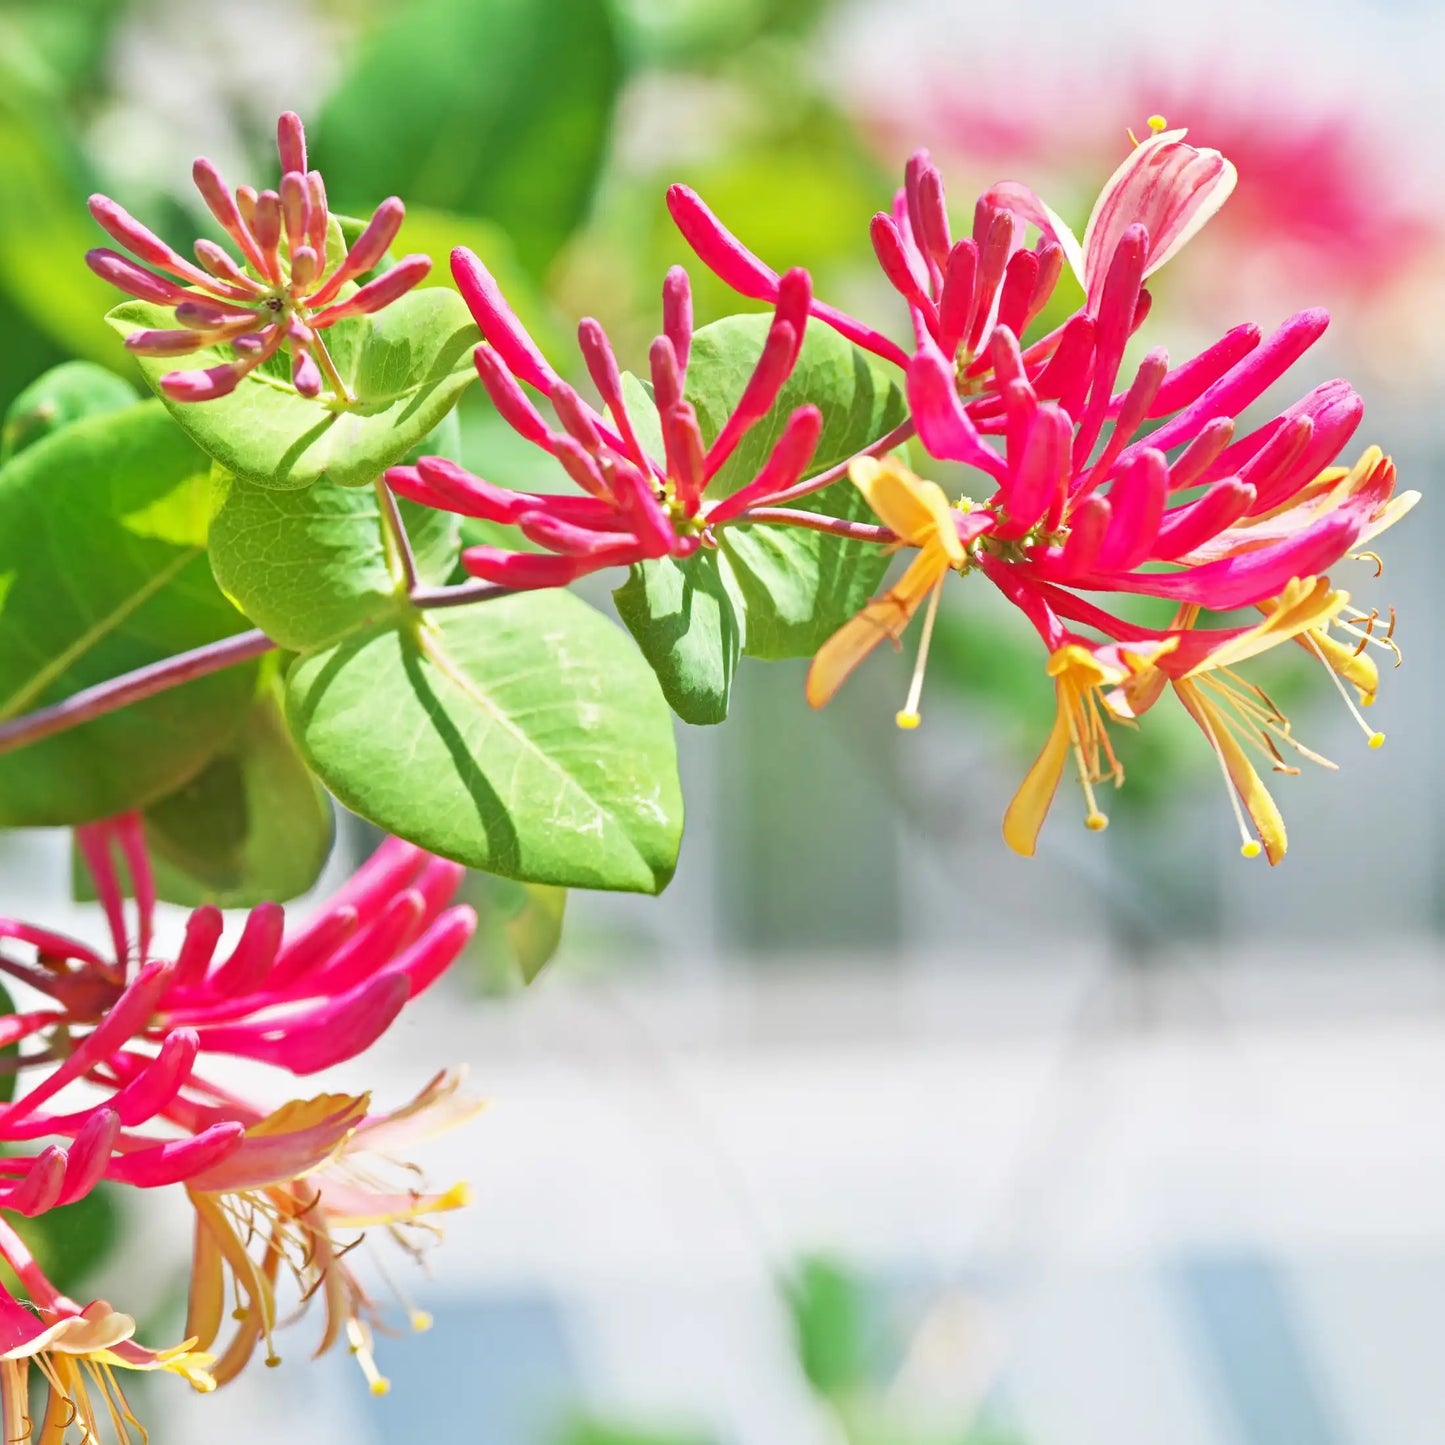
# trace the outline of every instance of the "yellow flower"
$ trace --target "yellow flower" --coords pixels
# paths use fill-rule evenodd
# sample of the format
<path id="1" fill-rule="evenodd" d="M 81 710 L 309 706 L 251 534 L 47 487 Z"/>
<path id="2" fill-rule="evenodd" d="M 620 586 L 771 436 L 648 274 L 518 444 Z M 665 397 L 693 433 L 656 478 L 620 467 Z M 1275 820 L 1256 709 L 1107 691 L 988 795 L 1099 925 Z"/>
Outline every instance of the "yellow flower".
<path id="1" fill-rule="evenodd" d="M 806 700 L 817 709 L 827 704 L 861 661 L 885 638 L 896 644 L 924 601 L 929 604 L 908 701 L 896 716 L 899 727 L 915 728 L 921 719 L 918 709 L 927 654 L 943 581 L 949 571 L 963 568 L 969 557 L 958 527 L 960 515 L 935 483 L 919 478 L 892 458 L 863 457 L 854 461 L 848 473 L 877 516 L 898 538 L 900 543 L 920 550 L 897 583 L 872 601 L 827 640 L 813 659 L 806 681 Z"/>

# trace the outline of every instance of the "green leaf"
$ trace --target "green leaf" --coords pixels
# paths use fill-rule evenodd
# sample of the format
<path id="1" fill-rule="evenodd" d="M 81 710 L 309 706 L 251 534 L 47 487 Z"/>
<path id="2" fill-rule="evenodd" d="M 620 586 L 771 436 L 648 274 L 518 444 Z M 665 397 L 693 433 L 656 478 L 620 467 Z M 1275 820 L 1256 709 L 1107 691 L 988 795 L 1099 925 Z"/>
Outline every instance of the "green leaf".
<path id="1" fill-rule="evenodd" d="M 531 984 L 555 954 L 561 940 L 567 897 L 566 889 L 544 884 L 521 884 L 522 894 L 504 924 L 505 935 L 526 984 Z"/>
<path id="2" fill-rule="evenodd" d="M 25 388 L 11 403 L 0 426 L 0 463 L 63 427 L 88 416 L 108 413 L 135 406 L 138 400 L 135 389 L 111 371 L 88 361 L 70 361 L 50 369 Z"/>
<path id="3" fill-rule="evenodd" d="M 182 358 L 138 358 L 142 374 L 192 440 L 229 472 L 259 486 L 290 491 L 326 480 L 345 486 L 365 485 L 400 460 L 445 417 L 475 375 L 470 356 L 479 336 L 459 295 L 443 287 L 410 292 L 379 313 L 338 323 L 322 333 L 333 359 L 356 400 L 340 407 L 324 393 L 316 400 L 300 396 L 280 374 L 258 367 L 228 396 L 201 403 L 175 402 L 159 392 L 159 378 L 176 369 L 202 369 L 232 360 L 228 349 L 207 348 Z M 171 325 L 169 312 L 141 301 L 129 301 L 111 311 L 107 319 L 120 334 Z"/>
<path id="4" fill-rule="evenodd" d="M 315 138 L 315 153 L 323 158 L 329 193 L 358 212 L 388 193 L 402 193 L 409 203 L 503 223 L 531 274 L 540 275 L 587 212 L 606 149 L 622 68 L 607 0 L 413 0 L 367 37 L 354 62 L 324 107 Z"/>
<path id="5" fill-rule="evenodd" d="M 17 1076 L 15 1062 L 19 1057 L 19 1044 L 18 1040 L 0 1047 L 0 1103 L 7 1104 L 13 1100 L 16 1088 Z M 0 983 L 0 1014 L 8 1016 L 16 1012 L 15 1003 L 7 987 Z"/>
<path id="6" fill-rule="evenodd" d="M 374 487 L 349 488 L 323 481 L 303 491 L 276 491 L 221 474 L 216 478 L 220 502 L 210 530 L 211 561 L 217 581 L 241 610 L 283 647 L 297 651 L 329 644 L 347 633 L 404 605 L 383 546 L 378 498 Z M 459 528 L 456 516 L 402 500 L 399 504 L 423 582 L 440 585 L 448 579 L 459 551 Z"/>
<path id="7" fill-rule="evenodd" d="M 391 833 L 466 865 L 528 882 L 653 893 L 665 886 L 675 866 L 683 816 L 671 722 L 650 672 L 620 631 L 581 601 L 565 592 L 538 592 L 372 627 L 293 663 L 286 681 L 286 716 L 308 762 L 342 803 Z"/>
<path id="8" fill-rule="evenodd" d="M 718 723 L 726 716 L 732 681 L 740 655 L 777 659 L 810 655 L 877 590 L 888 561 L 880 547 L 794 527 L 743 525 L 720 528 L 719 546 L 682 561 L 664 559 L 639 565 L 614 595 L 619 613 L 654 668 L 669 702 L 685 722 Z M 830 330 L 814 325 L 809 330 L 796 368 L 770 414 L 748 432 L 709 488 L 709 496 L 725 496 L 751 480 L 760 470 L 793 410 L 811 401 L 821 409 L 825 425 L 810 472 L 815 475 L 855 454 L 896 426 L 905 416 L 904 398 L 889 372 Z M 769 321 L 765 316 L 733 316 L 702 329 L 694 337 L 686 387 L 708 444 L 718 435 L 737 402 L 760 352 Z M 797 503 L 800 508 L 854 520 L 874 520 L 859 492 L 845 479 Z"/>
<path id="9" fill-rule="evenodd" d="M 225 600 L 211 577 L 205 551 L 210 486 L 208 462 L 153 401 L 120 412 L 86 418 L 37 443 L 0 468 L 0 719 L 12 718 L 129 671 L 241 631 L 246 621 Z M 0 757 L 0 826 L 75 824 L 144 806 L 192 778 L 232 735 L 245 715 L 256 686 L 256 665 L 231 667 Z"/>
<path id="10" fill-rule="evenodd" d="M 239 735 L 190 782 L 145 810 L 143 818 L 160 898 L 190 908 L 209 901 L 228 908 L 249 907 L 266 900 L 284 902 L 303 894 L 315 884 L 329 855 L 334 830 L 331 805 L 300 756 L 287 731 L 277 697 L 267 694 L 252 709 Z"/>

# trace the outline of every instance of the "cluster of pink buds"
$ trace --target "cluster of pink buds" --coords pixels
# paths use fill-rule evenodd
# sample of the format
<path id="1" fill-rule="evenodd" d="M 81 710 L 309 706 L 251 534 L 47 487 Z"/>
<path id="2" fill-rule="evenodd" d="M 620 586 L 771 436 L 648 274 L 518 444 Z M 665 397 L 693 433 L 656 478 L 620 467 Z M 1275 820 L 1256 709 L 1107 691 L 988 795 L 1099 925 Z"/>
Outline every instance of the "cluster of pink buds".
<path id="1" fill-rule="evenodd" d="M 242 255 L 241 265 L 217 243 L 204 238 L 195 243 L 196 264 L 187 260 L 107 196 L 94 195 L 89 210 L 101 227 L 144 266 L 111 249 L 92 249 L 86 260 L 94 272 L 133 296 L 173 311 L 177 328 L 137 330 L 126 338 L 125 346 L 138 355 L 169 358 L 228 344 L 236 359 L 210 368 L 166 373 L 160 384 L 173 400 L 198 403 L 230 394 L 243 378 L 286 345 L 291 358 L 291 381 L 299 394 L 317 398 L 326 384 L 343 405 L 352 399 L 320 333 L 338 322 L 381 310 L 420 282 L 431 268 L 428 256 L 409 255 L 365 285 L 355 283 L 380 264 L 402 225 L 405 207 L 395 196 L 383 202 L 345 255 L 331 217 L 321 172 L 308 169 L 305 138 L 300 117 L 288 112 L 278 122 L 277 143 L 282 173 L 279 190 L 229 189 L 212 161 L 197 159 L 192 178 L 208 208 Z"/>
<path id="2" fill-rule="evenodd" d="M 39 1439 L 60 1441 L 64 1422 L 80 1421 L 97 1440 L 93 1384 L 121 1440 L 135 1423 L 115 1377 L 118 1369 L 166 1369 L 207 1390 L 237 1374 L 261 1342 L 274 1364 L 279 1272 L 291 1274 L 301 1303 L 320 1295 L 327 1315 L 321 1350 L 344 1337 L 377 1392 L 386 1388 L 370 1356 L 376 1307 L 346 1261 L 346 1234 L 381 1225 L 408 1247 L 406 1229 L 466 1201 L 461 1185 L 437 1195 L 418 1188 L 413 1168 L 392 1156 L 397 1145 L 463 1118 L 478 1106 L 457 1093 L 458 1077 L 440 1074 L 410 1103 L 388 1114 L 372 1113 L 368 1095 L 325 1094 L 272 1109 L 241 1097 L 204 1076 L 207 1058 L 232 1055 L 303 1076 L 356 1057 L 455 960 L 476 927 L 470 908 L 449 905 L 464 870 L 397 840 L 389 840 L 305 926 L 287 935 L 283 909 L 271 903 L 253 908 L 233 944 L 222 950 L 223 916 L 212 906 L 193 911 L 174 956 L 155 956 L 154 891 L 139 819 L 134 815 L 77 829 L 77 840 L 110 924 L 113 957 L 65 936 L 15 920 L 0 918 L 0 970 L 42 995 L 46 1005 L 0 1020 L 0 1042 L 14 1047 L 46 1041 L 13 1061 L 18 1072 L 54 1067 L 0 1110 L 0 1209 L 31 1217 L 79 1200 L 103 1180 L 145 1189 L 183 1185 L 196 1214 L 196 1238 L 186 1342 L 170 1350 L 152 1351 L 134 1344 L 135 1320 L 98 1300 L 83 1308 L 53 1287 L 13 1229 L 0 1220 L 0 1253 L 29 1296 L 23 1303 L 0 1291 L 0 1399 L 6 1441 L 28 1439 L 27 1370 L 37 1364 L 52 1393 Z M 134 884 L 136 925 L 130 928 L 115 854 Z M 228 1315 L 235 1323 L 223 1350 L 211 1350 Z"/>
<path id="3" fill-rule="evenodd" d="M 865 655 L 928 604 L 921 648 L 901 726 L 915 727 L 929 639 L 944 577 L 977 570 L 1025 613 L 1045 644 L 1059 704 L 1054 730 L 1005 817 L 1005 839 L 1027 855 L 1071 756 L 1085 794 L 1089 827 L 1105 826 L 1094 786 L 1124 778 L 1104 724 L 1136 721 L 1171 686 L 1217 756 L 1231 786 L 1244 855 L 1284 856 L 1285 828 L 1247 753 L 1286 773 L 1290 753 L 1323 762 L 1294 738 L 1288 720 L 1262 691 L 1237 679 L 1235 664 L 1281 642 L 1294 640 L 1327 666 L 1373 748 L 1384 738 L 1361 719 L 1343 684 L 1371 702 L 1379 682 L 1369 644 L 1396 655 L 1392 623 L 1358 611 L 1320 573 L 1360 550 L 1412 506 L 1417 494 L 1395 495 L 1395 466 L 1373 447 L 1353 467 L 1333 465 L 1359 425 L 1364 402 L 1346 380 L 1324 382 L 1264 425 L 1237 436 L 1238 420 L 1322 335 L 1329 317 L 1320 309 L 1297 313 L 1266 339 L 1255 325 L 1240 325 L 1180 367 L 1155 348 L 1117 390 L 1127 345 L 1150 309 L 1145 283 L 1221 206 L 1235 185 L 1235 168 L 1216 151 L 1195 148 L 1158 118 L 1104 187 L 1080 243 L 1035 193 L 1012 181 L 994 186 L 977 201 L 971 238 L 952 239 L 940 174 L 923 151 L 913 155 L 891 211 L 874 216 L 870 233 L 884 273 L 906 302 L 915 339 L 911 353 L 855 319 L 814 301 L 812 315 L 905 370 L 912 425 L 932 458 L 960 463 L 980 478 L 979 496 L 955 500 L 894 461 L 855 460 L 851 475 L 898 544 L 919 549 L 901 580 L 847 623 L 819 650 L 808 679 L 809 701 L 824 705 Z M 668 204 L 687 241 L 721 278 L 749 297 L 772 299 L 780 277 L 732 236 L 691 190 L 673 186 Z M 1078 594 L 1139 593 L 1178 604 L 1170 627 L 1142 628 Z M 1084 291 L 1083 306 L 1047 334 L 1026 341 L 1024 331 L 1046 306 L 1067 260 Z M 1200 612 L 1256 607 L 1266 620 L 1249 626 L 1200 627 Z"/>
<path id="4" fill-rule="evenodd" d="M 608 414 L 593 409 L 546 361 L 475 254 L 461 247 L 452 256 L 453 275 L 486 341 L 475 353 L 476 368 L 496 408 L 518 434 L 556 459 L 585 495 L 524 493 L 494 485 L 441 458 L 430 458 L 386 473 L 391 488 L 414 501 L 461 514 L 515 526 L 544 553 L 475 546 L 462 553 L 463 564 L 472 575 L 520 589 L 564 585 L 593 570 L 667 556 L 685 557 L 713 541 L 709 529 L 780 496 L 802 476 L 817 446 L 823 419 L 815 406 L 796 408 L 755 478 L 725 499 L 704 504 L 704 491 L 749 430 L 769 413 L 796 363 L 812 298 L 808 273 L 797 269 L 780 278 L 775 289 L 775 311 L 758 361 L 733 411 L 710 446 L 705 444 L 694 407 L 683 397 L 694 323 L 689 282 L 682 267 L 671 269 L 663 285 L 663 331 L 649 348 L 650 371 L 665 455 L 657 459 L 644 448 L 623 392 L 621 373 L 611 345 L 599 322 L 584 318 L 577 333 L 583 360 Z M 548 398 L 561 429 L 550 426 L 524 390 L 522 382 Z"/>

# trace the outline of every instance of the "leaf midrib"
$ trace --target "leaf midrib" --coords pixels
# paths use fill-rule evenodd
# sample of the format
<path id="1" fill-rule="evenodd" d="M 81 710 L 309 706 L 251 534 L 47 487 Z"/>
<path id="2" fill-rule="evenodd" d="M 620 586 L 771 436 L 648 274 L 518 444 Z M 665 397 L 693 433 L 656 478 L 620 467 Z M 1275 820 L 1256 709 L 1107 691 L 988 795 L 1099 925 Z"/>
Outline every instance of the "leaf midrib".
<path id="1" fill-rule="evenodd" d="M 22 711 L 77 661 L 108 635 L 120 628 L 122 624 L 191 562 L 204 554 L 204 548 L 194 547 L 183 551 L 153 575 L 120 605 L 94 623 L 0 705 L 0 719 L 7 719 Z"/>

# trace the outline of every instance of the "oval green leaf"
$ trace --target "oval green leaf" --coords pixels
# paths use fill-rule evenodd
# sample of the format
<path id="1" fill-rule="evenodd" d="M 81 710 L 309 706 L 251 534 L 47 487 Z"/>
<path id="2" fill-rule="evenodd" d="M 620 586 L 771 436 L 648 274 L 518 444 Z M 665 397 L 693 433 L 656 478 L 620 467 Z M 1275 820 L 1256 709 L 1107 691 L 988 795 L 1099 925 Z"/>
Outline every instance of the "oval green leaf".
<path id="1" fill-rule="evenodd" d="M 376 315 L 340 322 L 323 333 L 333 358 L 355 401 L 343 407 L 327 397 L 304 398 L 275 370 L 259 367 L 228 396 L 201 403 L 176 402 L 159 392 L 159 379 L 172 370 L 206 368 L 232 360 L 229 350 L 205 349 L 181 358 L 138 358 L 141 372 L 187 434 L 227 471 L 259 486 L 285 490 L 305 488 L 325 479 L 346 487 L 367 484 L 397 462 L 440 423 L 475 375 L 470 354 L 480 337 L 459 294 L 437 286 L 410 292 Z M 107 320 L 124 336 L 139 329 L 171 327 L 170 313 L 141 301 L 129 301 L 111 311 Z"/>
<path id="2" fill-rule="evenodd" d="M 342 803 L 392 833 L 466 865 L 526 882 L 655 893 L 665 886 L 674 871 L 683 821 L 671 719 L 651 672 L 619 629 L 571 594 L 545 591 L 373 627 L 293 662 L 286 681 L 287 720 L 308 762 Z"/>
<path id="3" fill-rule="evenodd" d="M 212 579 L 205 548 L 210 498 L 210 463 L 153 401 L 80 421 L 34 445 L 0 468 L 0 719 L 12 718 L 106 680 L 246 629 L 245 619 L 228 603 Z M 75 824 L 145 806 L 195 775 L 232 736 L 248 711 L 258 677 L 254 662 L 210 675 L 0 757 L 0 826 Z"/>
<path id="4" fill-rule="evenodd" d="M 399 581 L 390 568 L 383 544 L 378 497 L 373 487 L 349 488 L 323 481 L 303 491 L 284 492 L 218 474 L 219 505 L 210 530 L 211 561 L 217 581 L 235 603 L 282 647 L 298 651 L 329 644 L 352 630 L 397 609 Z M 434 585 L 448 581 L 459 551 L 459 524 L 456 516 L 403 501 L 399 503 L 422 581 Z"/>

